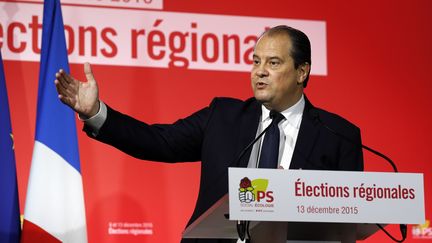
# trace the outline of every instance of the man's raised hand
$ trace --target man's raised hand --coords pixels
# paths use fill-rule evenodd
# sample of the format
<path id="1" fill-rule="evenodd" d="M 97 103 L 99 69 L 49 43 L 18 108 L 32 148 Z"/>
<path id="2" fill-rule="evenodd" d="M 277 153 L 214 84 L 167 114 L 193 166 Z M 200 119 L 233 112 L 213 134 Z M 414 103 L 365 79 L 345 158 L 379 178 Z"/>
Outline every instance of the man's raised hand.
<path id="1" fill-rule="evenodd" d="M 84 71 L 87 81 L 88 82 L 82 82 L 76 79 L 65 72 L 61 68 L 56 74 L 56 78 L 55 83 L 58 94 L 58 97 L 62 102 L 70 107 L 84 118 L 89 118 L 98 113 L 99 107 L 98 87 L 89 63 L 84 63 Z"/>

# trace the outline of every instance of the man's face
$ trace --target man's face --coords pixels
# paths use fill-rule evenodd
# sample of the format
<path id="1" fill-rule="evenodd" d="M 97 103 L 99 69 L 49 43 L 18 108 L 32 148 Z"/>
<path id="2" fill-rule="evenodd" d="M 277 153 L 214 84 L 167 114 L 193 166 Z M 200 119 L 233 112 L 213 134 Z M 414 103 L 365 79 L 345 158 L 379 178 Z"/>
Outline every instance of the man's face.
<path id="1" fill-rule="evenodd" d="M 265 35 L 257 42 L 253 58 L 254 62 L 251 74 L 251 83 L 255 98 L 262 103 L 267 108 L 271 110 L 282 111 L 295 104 L 301 97 L 303 90 L 302 84 L 306 76 L 304 75 L 305 67 L 301 65 L 295 70 L 293 58 L 290 56 L 292 45 L 290 38 L 287 35 L 281 34 L 271 36 Z"/>

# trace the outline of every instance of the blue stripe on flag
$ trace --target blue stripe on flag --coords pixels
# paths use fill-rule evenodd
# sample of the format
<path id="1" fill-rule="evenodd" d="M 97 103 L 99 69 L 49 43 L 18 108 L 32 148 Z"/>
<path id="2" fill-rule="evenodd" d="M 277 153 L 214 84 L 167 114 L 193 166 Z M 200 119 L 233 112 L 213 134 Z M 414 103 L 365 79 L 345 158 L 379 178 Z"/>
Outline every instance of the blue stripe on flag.
<path id="1" fill-rule="evenodd" d="M 15 159 L 13 148 L 12 132 L 10 120 L 8 99 L 5 80 L 4 71 L 2 63 L 2 58 L 0 52 L 0 199 L 0 242 L 11 243 L 18 243 L 20 238 L 20 214 L 18 196 L 18 192 Z"/>
<path id="2" fill-rule="evenodd" d="M 80 168 L 75 119 L 75 114 L 71 109 L 61 103 L 57 97 L 57 93 L 54 85 L 55 73 L 61 68 L 69 72 L 67 51 L 60 2 L 57 0 L 53 1 L 44 1 L 42 45 L 40 69 L 36 129 L 36 140 L 44 144 L 49 147 L 61 156 L 77 170 L 80 172 Z"/>

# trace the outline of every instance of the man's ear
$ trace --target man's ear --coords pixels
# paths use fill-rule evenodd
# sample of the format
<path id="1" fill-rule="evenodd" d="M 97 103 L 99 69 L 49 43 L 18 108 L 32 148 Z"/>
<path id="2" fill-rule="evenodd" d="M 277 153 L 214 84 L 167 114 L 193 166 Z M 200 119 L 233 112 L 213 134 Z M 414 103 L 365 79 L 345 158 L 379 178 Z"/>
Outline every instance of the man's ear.
<path id="1" fill-rule="evenodd" d="M 304 63 L 298 66 L 297 71 L 298 73 L 297 78 L 298 76 L 297 84 L 303 84 L 303 83 L 306 79 L 310 72 L 311 65 L 307 62 Z"/>

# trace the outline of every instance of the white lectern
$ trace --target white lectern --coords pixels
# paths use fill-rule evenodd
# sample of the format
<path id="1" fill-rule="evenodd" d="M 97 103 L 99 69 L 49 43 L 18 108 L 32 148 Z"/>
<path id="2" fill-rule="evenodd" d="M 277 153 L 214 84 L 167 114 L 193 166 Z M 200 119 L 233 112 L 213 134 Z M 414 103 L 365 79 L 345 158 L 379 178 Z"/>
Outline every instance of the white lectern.
<path id="1" fill-rule="evenodd" d="M 266 169 L 229 168 L 229 194 L 225 195 L 186 229 L 183 234 L 183 238 L 217 238 L 234 239 L 238 238 L 236 226 L 238 220 L 251 221 L 250 228 L 252 242 L 315 242 L 345 242 L 349 243 L 366 238 L 379 230 L 375 223 L 386 224 L 421 224 L 425 221 L 424 206 L 423 175 L 416 173 L 347 172 L 341 171 L 283 170 Z"/>

